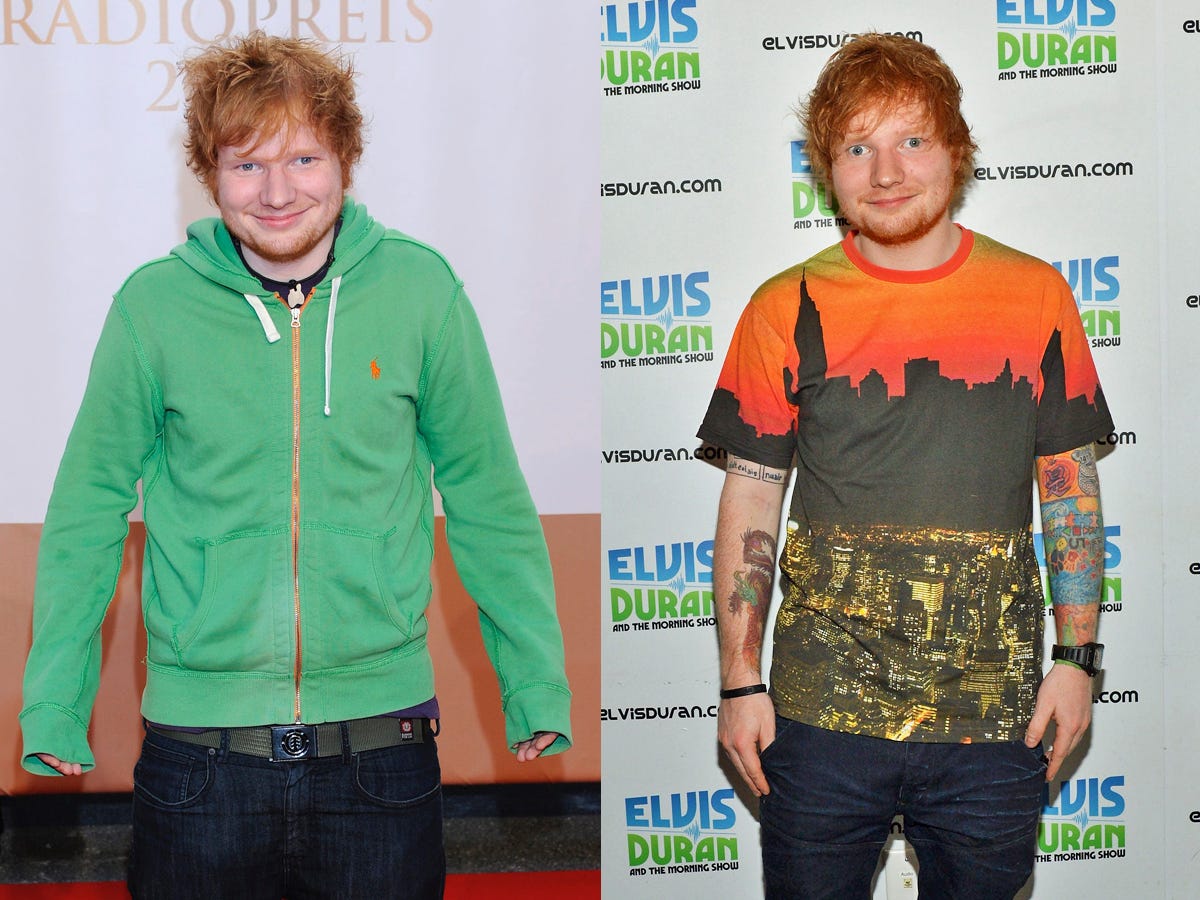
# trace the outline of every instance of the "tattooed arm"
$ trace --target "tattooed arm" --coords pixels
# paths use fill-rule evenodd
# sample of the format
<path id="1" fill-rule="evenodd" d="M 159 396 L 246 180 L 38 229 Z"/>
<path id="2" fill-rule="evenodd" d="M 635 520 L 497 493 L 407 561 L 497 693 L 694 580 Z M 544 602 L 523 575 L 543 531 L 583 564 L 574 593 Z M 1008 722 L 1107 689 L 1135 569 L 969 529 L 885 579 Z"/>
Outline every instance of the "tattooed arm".
<path id="1" fill-rule="evenodd" d="M 774 469 L 731 455 L 721 497 L 714 554 L 714 593 L 720 650 L 721 688 L 737 688 L 762 682 L 760 658 L 776 563 L 776 545 L 787 475 L 786 470 Z M 760 693 L 721 701 L 718 716 L 718 738 L 741 776 L 758 796 L 769 792 L 758 758 L 759 752 L 774 740 L 774 708 L 767 694 Z"/>
<path id="2" fill-rule="evenodd" d="M 1102 581 L 1104 537 L 1095 456 L 1091 444 L 1067 453 L 1037 458 L 1037 471 L 1049 583 L 1059 644 L 1073 646 L 1095 641 Z M 1033 747 L 1042 737 L 1051 719 L 1055 720 L 1055 738 L 1046 775 L 1048 781 L 1052 779 L 1065 759 L 1079 743 L 1090 723 L 1092 701 L 1091 678 L 1074 664 L 1058 661 L 1042 682 L 1025 743 Z"/>

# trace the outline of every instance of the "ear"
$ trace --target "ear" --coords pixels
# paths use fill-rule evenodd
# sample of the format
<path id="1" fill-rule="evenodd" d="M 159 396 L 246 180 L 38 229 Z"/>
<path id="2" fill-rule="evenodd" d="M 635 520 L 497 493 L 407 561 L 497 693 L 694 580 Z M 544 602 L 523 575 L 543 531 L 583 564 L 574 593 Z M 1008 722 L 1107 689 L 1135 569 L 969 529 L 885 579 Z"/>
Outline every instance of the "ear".
<path id="1" fill-rule="evenodd" d="M 964 162 L 965 154 L 961 147 L 950 148 L 950 158 L 956 180 L 958 180 L 958 174 Z"/>

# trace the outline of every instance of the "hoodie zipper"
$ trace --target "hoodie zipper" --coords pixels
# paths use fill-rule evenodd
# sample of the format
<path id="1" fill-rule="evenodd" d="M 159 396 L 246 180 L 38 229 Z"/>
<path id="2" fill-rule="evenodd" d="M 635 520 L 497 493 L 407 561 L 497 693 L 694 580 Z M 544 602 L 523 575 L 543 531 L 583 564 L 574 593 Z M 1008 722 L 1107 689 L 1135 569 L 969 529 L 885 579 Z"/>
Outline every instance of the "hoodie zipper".
<path id="1" fill-rule="evenodd" d="M 292 336 L 292 396 L 293 420 L 291 498 L 291 519 L 293 594 L 293 608 L 296 652 L 293 675 L 294 681 L 294 720 L 297 725 L 302 722 L 300 688 L 303 657 L 302 653 L 299 560 L 300 522 L 300 452 L 301 430 L 300 375 L 300 314 L 314 291 L 310 291 L 298 306 L 290 307 Z"/>

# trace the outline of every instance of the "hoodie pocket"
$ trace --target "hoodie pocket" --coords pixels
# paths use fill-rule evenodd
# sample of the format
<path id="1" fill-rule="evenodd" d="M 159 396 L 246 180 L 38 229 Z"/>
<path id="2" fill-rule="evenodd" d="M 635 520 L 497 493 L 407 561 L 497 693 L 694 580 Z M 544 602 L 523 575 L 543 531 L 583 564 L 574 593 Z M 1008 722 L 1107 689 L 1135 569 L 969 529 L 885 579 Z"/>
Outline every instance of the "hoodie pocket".
<path id="1" fill-rule="evenodd" d="M 200 601 L 193 614 L 172 628 L 172 642 L 178 664 L 188 669 L 219 672 L 276 671 L 291 658 L 290 624 L 291 592 L 289 540 L 287 530 L 263 532 L 241 532 L 204 543 L 204 575 Z"/>
<path id="2" fill-rule="evenodd" d="M 304 561 L 301 586 L 305 669 L 310 671 L 374 663 L 399 649 L 413 637 L 414 626 L 428 598 L 428 586 L 418 607 L 400 600 L 422 590 L 417 577 L 413 585 L 399 586 L 397 580 L 413 570 L 410 565 L 397 572 L 389 560 L 398 540 L 395 527 L 383 534 L 309 524 L 302 532 L 301 556 Z"/>

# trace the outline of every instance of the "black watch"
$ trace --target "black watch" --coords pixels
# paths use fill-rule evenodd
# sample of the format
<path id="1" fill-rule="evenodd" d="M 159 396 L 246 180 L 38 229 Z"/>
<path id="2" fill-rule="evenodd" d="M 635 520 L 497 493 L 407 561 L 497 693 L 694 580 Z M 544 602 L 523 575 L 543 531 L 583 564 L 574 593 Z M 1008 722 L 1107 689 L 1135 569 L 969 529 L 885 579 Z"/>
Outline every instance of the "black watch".
<path id="1" fill-rule="evenodd" d="M 1054 661 L 1061 660 L 1076 664 L 1090 676 L 1094 677 L 1101 669 L 1104 645 L 1092 642 L 1083 645 L 1073 646 L 1053 645 L 1051 657 Z"/>

